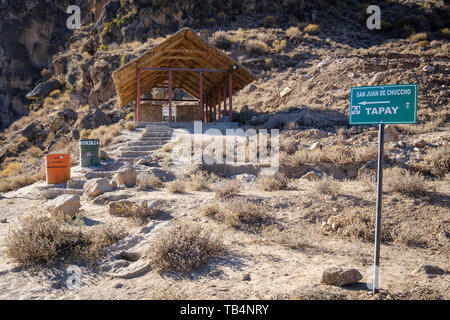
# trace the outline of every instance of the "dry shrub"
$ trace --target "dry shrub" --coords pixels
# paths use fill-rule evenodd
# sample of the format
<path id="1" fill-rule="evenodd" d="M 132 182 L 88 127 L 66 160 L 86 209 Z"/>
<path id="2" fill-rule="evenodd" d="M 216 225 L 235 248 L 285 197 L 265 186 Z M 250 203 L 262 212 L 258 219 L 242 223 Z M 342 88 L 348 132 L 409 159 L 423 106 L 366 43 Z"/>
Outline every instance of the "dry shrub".
<path id="1" fill-rule="evenodd" d="M 61 222 L 52 217 L 49 217 L 43 214 L 35 214 L 26 216 L 20 219 L 18 224 L 10 229 L 6 241 L 6 251 L 8 255 L 20 264 L 27 265 L 45 264 L 50 265 L 55 263 L 61 259 L 80 259 L 87 262 L 94 262 L 100 257 L 105 248 L 121 239 L 125 236 L 125 232 L 116 226 L 107 224 L 90 227 L 68 225 Z"/>
<path id="2" fill-rule="evenodd" d="M 41 172 L 38 172 L 34 173 L 28 173 L 17 175 L 11 177 L 5 178 L 0 179 L 0 192 L 6 192 L 10 191 L 15 190 L 42 180 L 45 178 L 45 173 Z"/>
<path id="3" fill-rule="evenodd" d="M 340 186 L 338 182 L 333 179 L 333 178 L 328 176 L 324 176 L 314 184 L 314 189 L 318 192 L 316 193 L 327 195 L 334 195 L 340 192 Z"/>
<path id="4" fill-rule="evenodd" d="M 263 237 L 269 241 L 283 246 L 290 249 L 297 250 L 301 250 L 311 246 L 310 242 L 305 234 L 305 229 L 297 226 L 288 226 L 285 228 L 281 228 L 278 226 L 270 226 L 263 229 L 262 233 Z"/>
<path id="5" fill-rule="evenodd" d="M 425 158 L 425 163 L 431 173 L 438 178 L 442 178 L 446 176 L 446 174 L 450 172 L 450 145 L 444 145 L 446 146 L 441 146 L 429 152 Z"/>
<path id="6" fill-rule="evenodd" d="M 230 49 L 233 43 L 228 35 L 225 31 L 217 31 L 210 37 L 209 42 L 211 43 L 218 48 L 225 50 L 226 50 Z"/>
<path id="7" fill-rule="evenodd" d="M 189 222 L 183 222 L 169 227 L 165 230 L 161 231 L 159 235 L 149 249 L 147 254 L 150 258 L 152 266 L 161 273 L 172 272 L 189 272 L 198 268 L 214 256 L 218 256 L 222 254 L 224 250 L 223 244 L 209 231 L 196 224 Z"/>
<path id="8" fill-rule="evenodd" d="M 238 195 L 239 191 L 239 187 L 236 181 L 232 180 L 223 180 L 215 186 L 214 190 L 216 199 L 229 199 L 234 197 Z"/>
<path id="9" fill-rule="evenodd" d="M 126 121 L 133 121 L 134 117 L 134 112 L 131 112 L 127 114 L 126 117 Z"/>
<path id="10" fill-rule="evenodd" d="M 208 204 L 201 206 L 199 209 L 199 211 L 203 216 L 211 218 L 214 218 L 220 213 L 219 204 Z"/>
<path id="11" fill-rule="evenodd" d="M 251 232 L 259 232 L 263 226 L 268 225 L 271 221 L 270 217 L 265 212 L 264 205 L 255 203 L 245 199 L 234 199 L 226 203 L 224 210 L 217 215 L 216 216 L 217 220 L 222 221 L 234 228 Z"/>
<path id="12" fill-rule="evenodd" d="M 286 30 L 286 36 L 291 40 L 293 40 L 300 37 L 302 33 L 298 27 L 291 27 Z"/>
<path id="13" fill-rule="evenodd" d="M 406 223 L 397 227 L 395 231 L 393 236 L 395 241 L 411 247 L 425 247 L 429 244 L 424 235 L 424 231 L 421 228 L 411 224 L 412 223 Z"/>
<path id="14" fill-rule="evenodd" d="M 269 46 L 265 43 L 259 40 L 250 40 L 247 44 L 246 49 L 247 53 L 252 56 L 258 56 L 267 54 L 270 50 Z"/>
<path id="15" fill-rule="evenodd" d="M 267 28 L 274 27 L 276 24 L 276 19 L 272 16 L 266 16 L 263 21 L 263 26 Z"/>
<path id="16" fill-rule="evenodd" d="M 320 26 L 316 24 L 309 24 L 308 27 L 307 25 L 303 31 L 309 34 L 317 34 L 320 30 Z"/>
<path id="17" fill-rule="evenodd" d="M 136 128 L 136 124 L 134 122 L 130 121 L 128 122 L 126 122 L 125 127 L 128 131 L 134 131 Z"/>
<path id="18" fill-rule="evenodd" d="M 38 158 L 40 157 L 42 153 L 41 149 L 40 149 L 37 147 L 30 147 L 32 148 L 28 149 L 27 154 L 29 157 L 34 158 Z"/>
<path id="19" fill-rule="evenodd" d="M 106 126 L 100 126 L 100 127 L 90 131 L 84 132 L 82 130 L 81 135 L 87 136 L 88 135 L 87 139 L 99 139 L 100 141 L 100 146 L 103 147 L 107 146 L 112 142 L 113 138 L 119 135 L 123 127 L 119 124 L 112 124 L 114 125 Z"/>
<path id="20" fill-rule="evenodd" d="M 115 210 L 119 216 L 130 218 L 135 222 L 139 224 L 143 224 L 147 223 L 151 219 L 155 219 L 160 211 L 160 203 L 158 203 L 154 206 L 148 207 L 147 202 L 141 203 L 137 203 L 130 201 L 123 201 L 116 204 Z"/>
<path id="21" fill-rule="evenodd" d="M 138 185 L 144 189 L 155 188 L 159 188 L 163 187 L 164 183 L 156 175 L 152 173 L 153 174 L 147 174 L 139 175 L 138 178 Z"/>
<path id="22" fill-rule="evenodd" d="M 406 125 L 397 126 L 398 130 L 406 134 L 420 134 L 434 132 L 441 126 L 444 124 L 446 119 L 445 116 L 437 116 L 430 121 L 426 121 L 426 122 L 422 124 Z"/>
<path id="23" fill-rule="evenodd" d="M 176 180 L 166 183 L 166 187 L 169 193 L 173 194 L 178 193 L 184 193 L 185 191 L 185 184 L 183 181 Z"/>
<path id="24" fill-rule="evenodd" d="M 411 174 L 406 170 L 397 167 L 385 169 L 384 178 L 384 183 L 387 192 L 396 192 L 412 196 L 417 195 L 424 195 L 427 191 L 427 187 L 426 182 L 423 177 L 419 173 L 415 173 Z"/>
<path id="25" fill-rule="evenodd" d="M 422 33 L 418 33 L 410 36 L 408 38 L 409 41 L 413 42 L 417 42 L 426 41 L 427 39 L 427 33 L 423 32 Z"/>
<path id="26" fill-rule="evenodd" d="M 267 176 L 262 176 L 257 179 L 257 184 L 258 188 L 264 191 L 273 191 L 284 190 L 287 188 L 289 180 L 287 179 L 285 175 L 281 174 L 277 174 L 273 175 Z"/>
<path id="27" fill-rule="evenodd" d="M 5 167 L 0 172 L 0 176 L 3 177 L 8 177 L 17 175 L 20 171 L 21 166 L 19 162 L 10 162 L 5 165 Z"/>
<path id="28" fill-rule="evenodd" d="M 203 171 L 199 171 L 199 172 L 192 174 L 189 178 L 188 184 L 189 184 L 191 190 L 197 191 L 208 190 L 209 190 L 209 177 L 207 173 Z"/>

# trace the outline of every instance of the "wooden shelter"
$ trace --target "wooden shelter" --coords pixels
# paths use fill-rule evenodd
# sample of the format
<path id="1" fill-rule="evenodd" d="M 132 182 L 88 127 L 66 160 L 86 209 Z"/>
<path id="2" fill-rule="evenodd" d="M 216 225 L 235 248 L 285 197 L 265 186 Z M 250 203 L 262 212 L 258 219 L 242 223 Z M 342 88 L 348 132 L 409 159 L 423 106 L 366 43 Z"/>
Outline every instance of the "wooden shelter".
<path id="1" fill-rule="evenodd" d="M 214 121 L 227 113 L 232 121 L 232 95 L 242 89 L 247 85 L 255 80 L 254 75 L 248 70 L 225 53 L 202 39 L 191 28 L 183 28 L 161 43 L 151 48 L 147 52 L 113 72 L 114 79 L 121 106 L 124 106 L 136 100 L 136 121 L 141 122 L 141 95 L 150 91 L 154 88 L 168 88 L 169 122 L 172 118 L 173 88 L 181 88 L 199 101 L 198 116 L 203 122 Z"/>

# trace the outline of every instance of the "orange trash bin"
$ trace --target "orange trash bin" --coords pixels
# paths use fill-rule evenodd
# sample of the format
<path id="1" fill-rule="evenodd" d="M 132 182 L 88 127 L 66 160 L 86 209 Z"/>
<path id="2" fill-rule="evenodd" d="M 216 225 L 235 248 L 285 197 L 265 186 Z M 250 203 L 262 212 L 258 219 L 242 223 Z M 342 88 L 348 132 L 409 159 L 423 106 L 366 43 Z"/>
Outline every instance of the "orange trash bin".
<path id="1" fill-rule="evenodd" d="M 70 180 L 70 154 L 53 154 L 51 155 L 46 155 L 46 178 L 47 184 L 55 184 L 64 183 Z"/>

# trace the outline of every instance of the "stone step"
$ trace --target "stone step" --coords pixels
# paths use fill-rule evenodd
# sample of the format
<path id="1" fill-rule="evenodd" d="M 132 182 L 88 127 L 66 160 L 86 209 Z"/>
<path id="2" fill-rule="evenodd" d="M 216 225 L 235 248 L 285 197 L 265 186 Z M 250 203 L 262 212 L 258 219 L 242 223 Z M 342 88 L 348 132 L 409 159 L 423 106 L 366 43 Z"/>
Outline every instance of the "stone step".
<path id="1" fill-rule="evenodd" d="M 123 151 L 121 156 L 124 157 L 140 157 L 149 155 L 149 152 L 147 151 Z"/>
<path id="2" fill-rule="evenodd" d="M 161 145 L 139 145 L 135 146 L 132 146 L 124 150 L 131 151 L 145 151 L 147 152 L 155 150 L 161 147 L 159 146 Z"/>
<path id="3" fill-rule="evenodd" d="M 144 137 L 140 139 L 137 141 L 142 142 L 152 142 L 156 144 L 161 143 L 166 143 L 170 141 L 171 140 L 170 136 L 169 138 L 156 137 L 158 138 L 152 137 Z"/>
<path id="4" fill-rule="evenodd" d="M 137 141 L 133 143 L 133 146 L 142 146 L 155 147 L 156 150 L 167 142 L 156 142 L 152 140 L 153 141 Z"/>
<path id="5" fill-rule="evenodd" d="M 135 160 L 141 158 L 139 157 L 120 157 L 122 158 L 118 158 L 117 157 L 116 162 L 124 163 L 125 162 L 131 163 L 134 163 Z"/>
<path id="6" fill-rule="evenodd" d="M 146 132 L 142 134 L 142 137 L 171 137 L 172 135 L 172 133 L 170 132 Z"/>

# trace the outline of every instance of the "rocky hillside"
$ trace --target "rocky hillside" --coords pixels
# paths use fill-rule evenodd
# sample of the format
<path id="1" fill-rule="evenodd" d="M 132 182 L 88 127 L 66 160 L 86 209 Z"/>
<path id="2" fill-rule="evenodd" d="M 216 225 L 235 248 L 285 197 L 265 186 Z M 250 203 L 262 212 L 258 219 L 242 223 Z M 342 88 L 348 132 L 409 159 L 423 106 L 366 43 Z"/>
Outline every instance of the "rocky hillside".
<path id="1" fill-rule="evenodd" d="M 450 13 L 448 1 L 371 1 L 382 8 L 382 30 L 367 30 L 367 4 L 356 1 L 329 1 L 315 0 L 293 1 L 201 1 L 196 0 L 172 1 L 79 1 L 82 17 L 82 29 L 73 31 L 66 28 L 68 1 L 1 1 L 0 10 L 3 18 L 0 22 L 0 70 L 0 125 L 5 129 L 0 135 L 1 176 L 16 176 L 39 171 L 42 164 L 41 155 L 46 152 L 72 152 L 76 162 L 76 141 L 81 136 L 103 136 L 106 131 L 105 145 L 116 134 L 125 118 L 132 119 L 131 106 L 119 110 L 112 75 L 113 71 L 182 27 L 191 27 L 212 44 L 224 50 L 254 72 L 258 80 L 235 97 L 236 118 L 243 123 L 286 129 L 319 128 L 335 133 L 339 129 L 348 129 L 346 118 L 350 86 L 385 83 L 419 83 L 419 126 L 404 126 L 400 129 L 407 133 L 431 132 L 449 123 L 449 59 Z M 291 110 L 302 116 L 289 117 Z M 283 113 L 274 118 L 273 113 Z"/>

